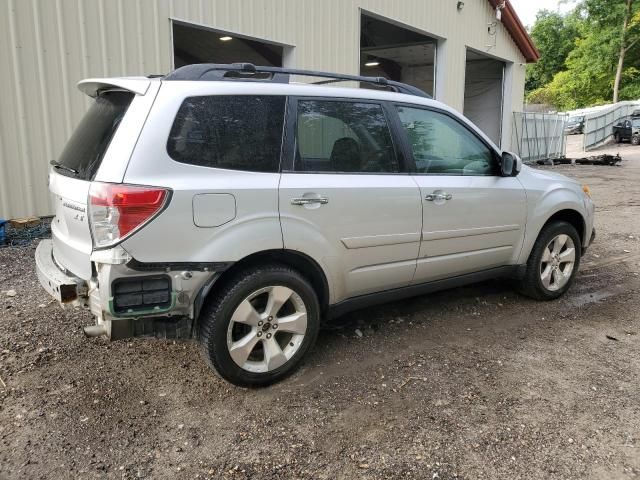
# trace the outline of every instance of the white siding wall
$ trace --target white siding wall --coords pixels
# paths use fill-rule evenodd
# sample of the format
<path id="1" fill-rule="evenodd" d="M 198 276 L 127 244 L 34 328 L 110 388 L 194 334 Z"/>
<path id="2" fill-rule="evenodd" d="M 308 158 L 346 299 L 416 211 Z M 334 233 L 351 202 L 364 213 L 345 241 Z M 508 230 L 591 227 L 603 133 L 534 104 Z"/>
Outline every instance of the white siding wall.
<path id="1" fill-rule="evenodd" d="M 464 95 L 465 46 L 484 52 L 495 40 L 487 34 L 487 24 L 496 19 L 488 0 L 466 0 L 464 9 L 458 13 L 455 0 L 1 0 L 0 5 L 0 84 L 2 88 L 0 115 L 0 217 L 8 218 L 33 214 L 45 215 L 50 213 L 46 181 L 49 160 L 57 156 L 89 103 L 74 86 L 79 79 L 90 77 L 167 73 L 170 69 L 172 55 L 170 17 L 256 37 L 296 47 L 287 65 L 347 73 L 359 73 L 360 9 L 387 18 L 441 39 L 437 74 L 436 97 L 462 111 Z M 524 85 L 524 59 L 503 26 L 499 24 L 494 47 L 487 53 L 514 64 L 504 108 L 507 115 L 522 108 Z M 511 138 L 510 132 L 503 131 L 503 139 Z"/>

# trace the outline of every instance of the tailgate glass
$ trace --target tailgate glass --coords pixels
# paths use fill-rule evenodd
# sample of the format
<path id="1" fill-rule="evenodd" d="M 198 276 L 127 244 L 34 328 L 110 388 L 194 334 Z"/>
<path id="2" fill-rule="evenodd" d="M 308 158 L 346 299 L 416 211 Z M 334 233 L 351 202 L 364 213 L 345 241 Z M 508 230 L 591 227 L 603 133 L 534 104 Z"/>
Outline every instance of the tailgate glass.
<path id="1" fill-rule="evenodd" d="M 114 134 L 128 107 L 133 100 L 134 94 L 130 92 L 116 91 L 110 91 L 100 94 L 85 115 L 67 143 L 56 163 L 64 168 L 56 168 L 58 173 L 84 180 L 91 180 L 95 174 Z"/>

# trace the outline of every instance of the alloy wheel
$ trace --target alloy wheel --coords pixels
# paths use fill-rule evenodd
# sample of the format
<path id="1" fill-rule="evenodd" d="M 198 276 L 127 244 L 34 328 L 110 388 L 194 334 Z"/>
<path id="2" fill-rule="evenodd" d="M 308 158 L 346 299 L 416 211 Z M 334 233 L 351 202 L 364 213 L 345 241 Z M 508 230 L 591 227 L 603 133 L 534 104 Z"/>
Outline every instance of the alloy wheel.
<path id="1" fill-rule="evenodd" d="M 576 251 L 573 240 L 567 234 L 560 234 L 553 238 L 545 248 L 542 256 L 540 268 L 540 278 L 544 287 L 550 291 L 556 291 L 564 287 L 569 281 L 572 275 L 576 259 Z"/>
<path id="2" fill-rule="evenodd" d="M 248 295 L 236 308 L 231 318 L 227 331 L 227 347 L 232 360 L 244 370 L 255 373 L 263 373 L 272 371 L 284 365 L 292 358 L 302 345 L 307 329 L 307 309 L 301 297 L 291 288 L 279 285 L 262 288 Z"/>

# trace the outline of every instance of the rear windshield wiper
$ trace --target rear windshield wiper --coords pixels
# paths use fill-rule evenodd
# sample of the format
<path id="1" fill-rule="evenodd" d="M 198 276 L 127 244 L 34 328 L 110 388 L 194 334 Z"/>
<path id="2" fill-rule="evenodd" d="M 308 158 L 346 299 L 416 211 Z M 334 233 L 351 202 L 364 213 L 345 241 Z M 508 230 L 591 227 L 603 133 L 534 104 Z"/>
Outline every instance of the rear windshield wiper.
<path id="1" fill-rule="evenodd" d="M 55 160 L 51 160 L 50 163 L 54 168 L 60 169 L 71 173 L 77 176 L 79 172 L 78 171 L 59 162 Z"/>

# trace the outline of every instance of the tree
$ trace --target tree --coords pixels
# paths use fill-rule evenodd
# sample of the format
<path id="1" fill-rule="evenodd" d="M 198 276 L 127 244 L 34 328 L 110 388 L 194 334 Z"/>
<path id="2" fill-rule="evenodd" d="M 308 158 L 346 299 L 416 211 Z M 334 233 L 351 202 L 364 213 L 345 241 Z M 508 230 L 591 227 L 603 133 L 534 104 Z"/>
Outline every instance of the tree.
<path id="1" fill-rule="evenodd" d="M 640 98 L 640 0 L 585 0 L 566 16 L 541 11 L 532 30 L 532 34 L 542 54 L 540 64 L 528 67 L 527 76 L 528 102 L 550 104 L 561 110 L 581 108 L 620 100 Z"/>
<path id="2" fill-rule="evenodd" d="M 617 65 L 613 85 L 613 103 L 619 100 L 620 87 L 623 76 L 626 55 L 640 40 L 640 2 L 636 0 L 585 0 L 585 6 L 589 16 L 595 27 L 604 30 L 611 30 L 617 33 L 617 38 L 614 42 L 617 53 Z"/>
<path id="3" fill-rule="evenodd" d="M 612 47 L 612 43 L 601 35 L 590 34 L 577 40 L 575 48 L 568 56 L 565 63 L 565 69 L 555 74 L 551 82 L 529 94 L 528 101 L 536 103 L 546 103 L 554 106 L 559 110 L 569 110 L 606 103 L 611 94 L 611 81 L 615 51 Z"/>
<path id="4" fill-rule="evenodd" d="M 540 10 L 531 31 L 531 35 L 541 55 L 540 60 L 536 63 L 528 67 L 525 89 L 529 92 L 542 87 L 551 82 L 555 74 L 564 69 L 565 62 L 570 52 L 574 49 L 576 40 L 581 35 L 582 19 L 578 13 L 566 16 L 547 10 Z"/>

